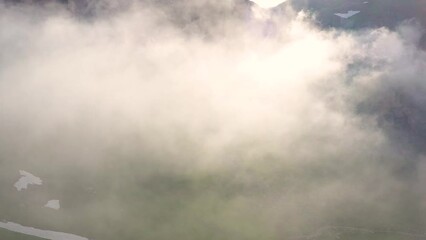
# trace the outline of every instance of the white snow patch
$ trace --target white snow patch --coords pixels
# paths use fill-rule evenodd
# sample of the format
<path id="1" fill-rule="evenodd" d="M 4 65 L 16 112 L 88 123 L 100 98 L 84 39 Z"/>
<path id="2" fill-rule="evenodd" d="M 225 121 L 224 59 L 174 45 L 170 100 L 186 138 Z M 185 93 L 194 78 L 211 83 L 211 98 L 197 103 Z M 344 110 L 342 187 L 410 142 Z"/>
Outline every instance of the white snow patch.
<path id="1" fill-rule="evenodd" d="M 349 11 L 346 13 L 335 13 L 334 15 L 338 16 L 342 18 L 345 18 L 346 19 L 351 17 L 361 12 L 359 11 L 351 11 L 353 10 Z"/>
<path id="2" fill-rule="evenodd" d="M 49 200 L 44 206 L 44 207 L 51 208 L 57 210 L 61 209 L 60 208 L 60 204 L 59 200 Z"/>
<path id="3" fill-rule="evenodd" d="M 23 189 L 27 189 L 28 185 L 31 184 L 38 185 L 42 185 L 42 180 L 38 177 L 37 177 L 30 173 L 22 170 L 19 171 L 21 178 L 13 185 L 18 189 L 16 190 L 20 191 Z"/>
<path id="4" fill-rule="evenodd" d="M 23 226 L 19 224 L 11 222 L 0 222 L 0 228 L 6 229 L 11 231 L 28 235 L 42 238 L 52 240 L 88 240 L 88 238 L 82 237 L 77 235 L 65 233 L 46 230 L 36 229 L 37 228 Z"/>

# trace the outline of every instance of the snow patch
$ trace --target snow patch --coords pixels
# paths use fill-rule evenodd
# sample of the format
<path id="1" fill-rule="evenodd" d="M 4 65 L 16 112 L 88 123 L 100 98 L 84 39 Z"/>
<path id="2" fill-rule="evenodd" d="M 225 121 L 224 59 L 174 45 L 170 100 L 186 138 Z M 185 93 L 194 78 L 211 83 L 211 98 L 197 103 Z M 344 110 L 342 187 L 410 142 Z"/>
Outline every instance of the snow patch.
<path id="1" fill-rule="evenodd" d="M 16 190 L 20 191 L 23 189 L 27 189 L 28 185 L 42 185 L 42 180 L 38 177 L 37 177 L 30 173 L 22 170 L 19 171 L 21 178 L 13 185 L 18 189 Z"/>
<path id="2" fill-rule="evenodd" d="M 88 238 L 82 237 L 77 235 L 65 233 L 46 230 L 36 229 L 37 228 L 23 226 L 19 224 L 11 222 L 0 222 L 0 228 L 7 229 L 7 230 L 32 236 L 38 237 L 51 240 L 88 240 Z"/>
<path id="3" fill-rule="evenodd" d="M 359 11 L 351 11 L 353 10 L 349 11 L 346 13 L 335 13 L 334 15 L 338 16 L 342 18 L 345 18 L 346 19 L 351 17 L 361 12 Z"/>
<path id="4" fill-rule="evenodd" d="M 57 210 L 61 209 L 60 208 L 60 204 L 59 200 L 50 200 L 43 206 L 45 207 Z"/>

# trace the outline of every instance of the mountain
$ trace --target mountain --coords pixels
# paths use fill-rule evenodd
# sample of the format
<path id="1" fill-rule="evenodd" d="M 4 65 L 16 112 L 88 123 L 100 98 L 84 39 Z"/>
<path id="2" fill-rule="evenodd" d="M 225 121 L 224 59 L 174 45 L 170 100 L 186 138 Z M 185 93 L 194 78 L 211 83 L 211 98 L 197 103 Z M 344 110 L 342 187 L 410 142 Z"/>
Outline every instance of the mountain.
<path id="1" fill-rule="evenodd" d="M 413 21 L 418 22 L 426 31 L 426 2 L 422 0 L 407 0 L 403 1 L 397 0 L 390 0 L 386 1 L 380 0 L 292 0 L 291 3 L 294 8 L 298 10 L 303 10 L 311 12 L 315 15 L 318 23 L 321 27 L 326 28 L 356 29 L 385 27 L 393 29 L 404 21 Z M 338 17 L 339 13 L 347 13 L 350 11 L 358 12 L 350 17 L 346 18 Z M 426 47 L 426 34 L 424 34 L 419 43 L 422 47 Z"/>

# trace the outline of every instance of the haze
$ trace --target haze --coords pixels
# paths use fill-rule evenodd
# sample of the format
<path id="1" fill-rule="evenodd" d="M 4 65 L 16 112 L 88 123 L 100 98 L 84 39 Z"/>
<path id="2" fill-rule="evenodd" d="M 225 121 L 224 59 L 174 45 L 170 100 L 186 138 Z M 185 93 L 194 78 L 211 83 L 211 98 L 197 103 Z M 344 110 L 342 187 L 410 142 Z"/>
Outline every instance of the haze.
<path id="1" fill-rule="evenodd" d="M 38 239 L 43 236 L 98 240 L 202 240 L 230 239 L 235 240 L 350 239 L 425 239 L 426 219 L 426 159 L 425 155 L 426 133 L 426 55 L 422 45 L 425 29 L 417 1 L 371 1 L 368 6 L 360 1 L 341 2 L 325 1 L 289 1 L 269 9 L 279 2 L 254 3 L 242 0 L 213 1 L 209 0 L 156 1 L 152 0 L 11 1 L 0 1 L 0 239 Z M 360 11 L 346 20 L 333 14 Z M 54 207 L 44 207 L 53 199 Z"/>

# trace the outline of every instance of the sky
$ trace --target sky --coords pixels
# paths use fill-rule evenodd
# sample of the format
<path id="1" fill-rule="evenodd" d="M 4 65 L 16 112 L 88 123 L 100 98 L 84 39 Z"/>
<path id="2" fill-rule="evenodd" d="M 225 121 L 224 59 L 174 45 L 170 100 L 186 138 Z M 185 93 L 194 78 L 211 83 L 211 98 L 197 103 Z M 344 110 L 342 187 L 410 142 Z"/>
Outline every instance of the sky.
<path id="1" fill-rule="evenodd" d="M 256 3 L 258 5 L 263 8 L 271 8 L 275 7 L 280 4 L 286 2 L 286 0 L 252 0 L 252 2 Z"/>

